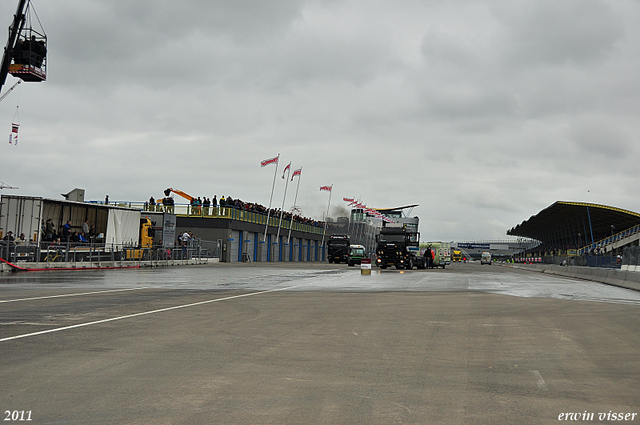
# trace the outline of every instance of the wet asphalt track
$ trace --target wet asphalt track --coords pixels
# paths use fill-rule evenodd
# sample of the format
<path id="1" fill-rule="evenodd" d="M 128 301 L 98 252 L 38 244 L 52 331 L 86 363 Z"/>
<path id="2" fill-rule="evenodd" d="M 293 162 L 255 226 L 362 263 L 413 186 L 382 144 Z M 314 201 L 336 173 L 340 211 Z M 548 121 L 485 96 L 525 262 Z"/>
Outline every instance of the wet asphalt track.
<path id="1" fill-rule="evenodd" d="M 639 413 L 640 293 L 600 284 L 560 278 L 502 267 L 459 263 L 445 270 L 375 271 L 363 277 L 358 269 L 326 264 L 297 263 L 280 265 L 236 264 L 132 270 L 25 273 L 0 276 L 0 413 L 31 412 L 32 423 L 54 424 L 119 423 L 331 424 L 444 423 L 458 424 L 557 423 L 561 413 Z M 637 415 L 628 423 L 640 423 Z"/>

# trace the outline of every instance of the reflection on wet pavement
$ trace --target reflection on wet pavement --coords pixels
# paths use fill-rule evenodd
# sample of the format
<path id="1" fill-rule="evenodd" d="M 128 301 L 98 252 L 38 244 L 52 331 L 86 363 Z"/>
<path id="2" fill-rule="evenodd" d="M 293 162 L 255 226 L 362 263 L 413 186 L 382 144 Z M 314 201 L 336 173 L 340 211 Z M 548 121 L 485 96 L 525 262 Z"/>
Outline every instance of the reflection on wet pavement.
<path id="1" fill-rule="evenodd" d="M 0 290 L 8 285 L 13 289 L 25 290 L 34 289 L 90 289 L 135 288 L 143 287 L 194 290 L 239 290 L 256 291 L 297 286 L 294 291 L 339 291 L 359 292 L 382 291 L 416 291 L 477 292 L 523 297 L 533 297 L 618 303 L 640 305 L 640 292 L 593 282 L 555 277 L 532 272 L 517 272 L 507 268 L 494 268 L 490 270 L 465 268 L 443 271 L 436 270 L 420 271 L 374 270 L 371 275 L 361 275 L 358 268 L 333 268 L 311 267 L 301 264 L 296 267 L 280 267 L 276 265 L 244 267 L 223 265 L 184 267 L 171 267 L 133 270 L 63 271 L 6 274 L 0 277 Z"/>

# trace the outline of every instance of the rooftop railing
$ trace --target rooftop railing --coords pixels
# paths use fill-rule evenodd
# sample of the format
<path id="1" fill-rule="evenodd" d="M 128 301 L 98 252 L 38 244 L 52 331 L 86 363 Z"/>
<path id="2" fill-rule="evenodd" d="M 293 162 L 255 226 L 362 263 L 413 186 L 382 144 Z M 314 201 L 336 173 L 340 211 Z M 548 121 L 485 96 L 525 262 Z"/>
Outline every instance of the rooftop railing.
<path id="1" fill-rule="evenodd" d="M 267 214 L 241 209 L 230 207 L 213 207 L 186 205 L 182 204 L 168 205 L 154 205 L 129 203 L 125 205 L 115 204 L 121 206 L 127 206 L 133 208 L 139 208 L 143 211 L 172 213 L 178 216 L 189 217 L 215 218 L 235 220 L 262 225 L 267 225 Z M 290 230 L 316 234 L 323 234 L 323 227 L 319 225 L 301 223 L 295 220 L 289 220 L 283 217 L 281 228 L 283 230 Z M 278 212 L 276 215 L 269 215 L 269 227 L 277 227 L 280 222 L 280 216 Z"/>

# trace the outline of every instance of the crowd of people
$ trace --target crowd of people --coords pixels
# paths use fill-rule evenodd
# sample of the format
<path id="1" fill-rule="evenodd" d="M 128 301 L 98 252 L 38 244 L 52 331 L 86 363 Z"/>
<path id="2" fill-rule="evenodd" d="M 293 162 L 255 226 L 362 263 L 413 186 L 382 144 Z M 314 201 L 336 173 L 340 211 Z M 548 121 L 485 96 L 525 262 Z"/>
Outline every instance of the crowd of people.
<path id="1" fill-rule="evenodd" d="M 83 224 L 81 231 L 73 231 L 70 219 L 58 230 L 54 224 L 53 220 L 50 218 L 42 222 L 41 229 L 41 242 L 58 244 L 67 242 L 80 243 L 88 243 L 95 235 L 95 227 L 89 224 L 88 218 Z M 34 242 L 27 238 L 25 234 L 21 233 L 17 238 L 10 229 L 2 239 L 3 241 L 12 242 L 16 244 Z"/>
<path id="2" fill-rule="evenodd" d="M 270 209 L 257 203 L 245 202 L 239 199 L 234 199 L 230 196 L 223 196 L 218 200 L 215 194 L 211 199 L 207 197 L 194 197 L 189 203 L 192 215 L 200 215 L 204 216 L 217 215 L 226 215 L 226 208 L 268 215 L 272 217 L 280 218 L 281 209 Z M 166 212 L 173 212 L 175 201 L 165 190 L 165 196 L 162 200 L 157 202 L 152 196 L 146 204 L 146 209 L 151 211 L 162 210 L 164 206 Z M 281 214 L 284 220 L 291 220 L 297 223 L 318 227 L 325 227 L 325 222 L 315 220 L 285 211 Z M 219 211 L 214 209 L 219 207 Z"/>
<path id="3" fill-rule="evenodd" d="M 73 231 L 70 219 L 58 230 L 56 229 L 52 219 L 48 218 L 42 225 L 41 230 L 42 234 L 40 239 L 45 242 L 49 242 L 64 243 L 68 242 L 79 243 L 87 243 L 95 236 L 95 229 L 94 225 L 89 224 L 89 219 L 86 219 L 82 225 L 81 231 Z"/>

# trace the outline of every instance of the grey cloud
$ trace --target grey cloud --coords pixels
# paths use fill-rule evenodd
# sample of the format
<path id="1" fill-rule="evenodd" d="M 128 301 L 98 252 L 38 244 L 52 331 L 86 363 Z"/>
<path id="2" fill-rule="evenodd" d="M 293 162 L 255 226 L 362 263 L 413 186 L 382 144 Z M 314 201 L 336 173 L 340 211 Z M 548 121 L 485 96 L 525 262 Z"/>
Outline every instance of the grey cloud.
<path id="1" fill-rule="evenodd" d="M 624 158 L 633 152 L 627 138 L 617 130 L 608 125 L 591 121 L 592 122 L 578 122 L 571 131 L 570 135 L 576 146 L 582 155 L 596 156 L 602 158 L 615 161 Z"/>
<path id="2" fill-rule="evenodd" d="M 614 16 L 608 2 L 597 0 L 571 0 L 565 1 L 543 0 L 534 2 L 522 1 L 501 3 L 493 9 L 506 29 L 504 34 L 507 56 L 514 66 L 540 66 L 546 64 L 558 65 L 568 62 L 583 64 L 603 60 L 615 49 L 615 44 L 624 34 L 622 23 Z"/>

